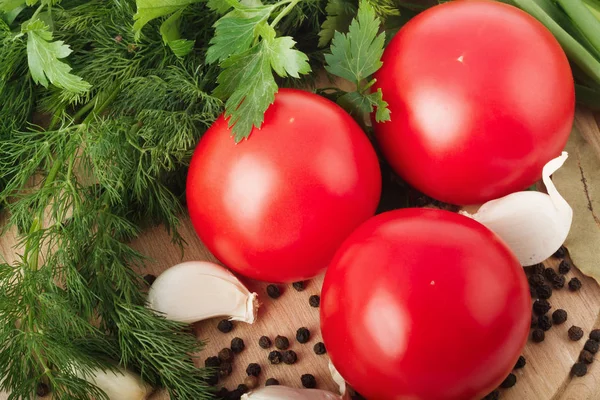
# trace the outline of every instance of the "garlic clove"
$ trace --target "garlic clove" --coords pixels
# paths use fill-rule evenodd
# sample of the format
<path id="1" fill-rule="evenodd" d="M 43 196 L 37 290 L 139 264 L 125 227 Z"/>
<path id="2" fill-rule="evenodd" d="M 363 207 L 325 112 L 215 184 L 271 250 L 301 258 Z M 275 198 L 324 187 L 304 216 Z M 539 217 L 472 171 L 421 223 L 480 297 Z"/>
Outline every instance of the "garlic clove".
<path id="1" fill-rule="evenodd" d="M 550 178 L 564 163 L 569 155 L 564 151 L 561 156 L 550 161 L 544 166 L 542 175 L 548 194 L 532 191 L 517 192 L 495 200 L 490 201 L 482 205 L 477 212 L 472 215 L 462 210 L 461 214 L 468 216 L 483 224 L 502 238 L 524 266 L 540 263 L 552 255 L 564 242 L 569 232 L 573 216 L 573 212 L 570 206 L 559 193 Z"/>
<path id="2" fill-rule="evenodd" d="M 146 400 L 153 391 L 153 387 L 142 381 L 140 377 L 132 372 L 122 368 L 111 371 L 96 370 L 90 375 L 83 378 L 93 384 L 105 392 L 110 400 Z"/>
<path id="3" fill-rule="evenodd" d="M 155 311 L 164 315 L 168 319 L 188 323 L 215 317 L 228 317 L 232 320 L 254 323 L 259 305 L 257 294 L 249 291 L 233 274 L 223 267 L 213 263 L 202 261 L 193 261 L 179 264 L 172 267 L 161 274 L 152 285 L 148 293 L 147 306 Z"/>
<path id="4" fill-rule="evenodd" d="M 300 389 L 277 385 L 275 386 L 267 386 L 245 394 L 240 398 L 243 400 L 342 400 L 339 395 L 324 390 L 314 389 Z"/>
<path id="5" fill-rule="evenodd" d="M 346 393 L 346 382 L 345 380 L 337 370 L 333 364 L 330 359 L 328 366 L 331 375 L 334 382 L 338 385 L 340 394 L 343 395 Z"/>

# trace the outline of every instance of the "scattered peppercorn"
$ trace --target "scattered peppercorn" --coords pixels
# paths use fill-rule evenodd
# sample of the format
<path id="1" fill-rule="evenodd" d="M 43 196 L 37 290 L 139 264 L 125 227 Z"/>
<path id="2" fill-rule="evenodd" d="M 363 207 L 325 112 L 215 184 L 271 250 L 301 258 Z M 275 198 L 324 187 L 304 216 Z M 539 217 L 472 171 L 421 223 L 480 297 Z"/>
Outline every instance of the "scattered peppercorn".
<path id="1" fill-rule="evenodd" d="M 580 362 L 583 362 L 587 364 L 591 364 L 594 360 L 594 354 L 593 354 L 587 350 L 586 351 L 585 349 L 580 352 L 579 359 Z"/>
<path id="2" fill-rule="evenodd" d="M 318 355 L 322 355 L 326 353 L 326 348 L 323 342 L 317 342 L 313 347 L 314 352 Z"/>
<path id="3" fill-rule="evenodd" d="M 289 348 L 289 339 L 288 341 L 287 337 L 281 336 L 277 336 L 275 339 L 275 347 L 280 350 L 285 350 Z"/>
<path id="4" fill-rule="evenodd" d="M 582 362 L 578 362 L 573 365 L 573 366 L 571 370 L 572 375 L 577 377 L 581 377 L 587 374 L 587 365 Z"/>
<path id="5" fill-rule="evenodd" d="M 568 273 L 571 269 L 571 265 L 569 261 L 565 260 L 562 260 L 558 268 L 559 273 L 564 275 Z"/>
<path id="6" fill-rule="evenodd" d="M 568 331 L 568 336 L 570 340 L 575 341 L 579 341 L 583 336 L 583 331 L 580 327 L 574 326 L 572 326 Z"/>
<path id="7" fill-rule="evenodd" d="M 546 315 L 545 315 L 538 317 L 538 327 L 544 331 L 548 331 L 552 326 L 552 322 L 550 318 Z"/>
<path id="8" fill-rule="evenodd" d="M 303 344 L 306 343 L 310 340 L 310 332 L 307 328 L 303 327 L 297 330 L 296 335 L 296 339 L 298 342 Z"/>
<path id="9" fill-rule="evenodd" d="M 249 364 L 246 370 L 247 375 L 251 376 L 255 376 L 257 377 L 260 375 L 261 371 L 262 370 L 260 365 L 256 363 L 253 363 Z"/>
<path id="10" fill-rule="evenodd" d="M 561 246 L 553 255 L 554 257 L 559 258 L 564 258 L 566 254 L 566 248 L 563 246 Z"/>
<path id="11" fill-rule="evenodd" d="M 276 299 L 280 297 L 281 296 L 281 292 L 279 287 L 277 285 L 271 284 L 269 285 L 268 285 L 266 290 L 269 297 Z"/>
<path id="12" fill-rule="evenodd" d="M 245 348 L 245 344 L 242 338 L 236 337 L 231 340 L 231 349 L 233 353 L 238 354 L 242 352 Z"/>
<path id="13" fill-rule="evenodd" d="M 219 359 L 221 359 L 221 361 L 228 362 L 232 362 L 234 357 L 233 351 L 231 349 L 227 348 L 223 348 L 218 354 Z"/>
<path id="14" fill-rule="evenodd" d="M 219 368 L 219 376 L 222 378 L 229 376 L 232 374 L 232 364 L 229 362 L 223 362 Z"/>
<path id="15" fill-rule="evenodd" d="M 532 335 L 532 341 L 536 343 L 539 343 L 544 341 L 545 337 L 545 332 L 542 330 L 538 328 L 537 328 L 533 330 Z"/>
<path id="16" fill-rule="evenodd" d="M 600 329 L 595 329 L 591 331 L 589 335 L 589 338 L 600 342 Z"/>
<path id="17" fill-rule="evenodd" d="M 36 391 L 38 397 L 44 397 L 50 394 L 50 388 L 47 384 L 43 383 L 38 383 Z"/>
<path id="18" fill-rule="evenodd" d="M 490 393 L 483 398 L 483 400 L 498 400 L 500 395 L 500 393 L 498 389 L 496 389 Z"/>
<path id="19" fill-rule="evenodd" d="M 544 276 L 548 281 L 552 281 L 555 276 L 557 276 L 557 275 L 556 271 L 552 268 L 548 267 L 549 268 L 545 268 L 544 273 L 543 271 Z"/>
<path id="20" fill-rule="evenodd" d="M 551 309 L 551 305 L 550 304 L 547 300 L 543 299 L 537 299 L 533 304 L 533 311 L 536 315 L 540 316 L 544 315 Z"/>
<path id="21" fill-rule="evenodd" d="M 535 288 L 531 286 L 529 286 L 530 295 L 532 299 L 535 298 L 539 297 L 537 296 L 537 292 Z"/>
<path id="22" fill-rule="evenodd" d="M 242 395 L 245 393 L 238 389 L 236 389 L 228 393 L 226 400 L 240 400 Z"/>
<path id="23" fill-rule="evenodd" d="M 568 284 L 569 290 L 574 291 L 578 291 L 580 288 L 581 290 L 582 285 L 581 281 L 577 278 L 575 277 L 571 279 Z"/>
<path id="24" fill-rule="evenodd" d="M 312 307 L 316 308 L 319 307 L 320 303 L 320 296 L 316 295 L 312 295 L 309 299 L 309 303 Z"/>
<path id="25" fill-rule="evenodd" d="M 269 337 L 265 336 L 262 336 L 259 340 L 259 346 L 264 349 L 267 349 L 271 347 L 272 343 Z"/>
<path id="26" fill-rule="evenodd" d="M 552 287 L 546 284 L 539 285 L 541 286 L 536 287 L 537 294 L 540 299 L 549 299 L 552 295 Z"/>
<path id="27" fill-rule="evenodd" d="M 583 348 L 593 354 L 596 354 L 598 351 L 600 347 L 600 343 L 592 339 L 588 339 L 585 344 Z"/>
<path id="28" fill-rule="evenodd" d="M 228 397 L 229 391 L 224 387 L 223 387 L 215 394 L 217 399 L 222 400 L 226 399 L 227 395 Z"/>
<path id="29" fill-rule="evenodd" d="M 554 324 L 558 325 L 562 324 L 567 321 L 568 316 L 567 312 L 563 309 L 558 309 L 553 312 L 552 316 L 552 320 Z"/>
<path id="30" fill-rule="evenodd" d="M 207 385 L 212 386 L 214 386 L 218 384 L 219 380 L 219 376 L 218 372 L 215 372 L 207 376 L 205 381 Z"/>
<path id="31" fill-rule="evenodd" d="M 244 383 L 244 384 L 247 388 L 252 389 L 256 388 L 258 385 L 258 381 L 257 377 L 253 376 L 249 376 L 245 378 Z"/>
<path id="32" fill-rule="evenodd" d="M 561 275 L 557 275 L 552 279 L 551 283 L 553 288 L 556 289 L 561 289 L 565 286 L 566 280 L 567 279 L 563 276 Z"/>
<path id="33" fill-rule="evenodd" d="M 530 327 L 534 328 L 535 327 L 537 326 L 537 318 L 536 316 L 532 314 L 531 318 L 531 322 Z"/>
<path id="34" fill-rule="evenodd" d="M 237 390 L 243 394 L 243 393 L 247 393 L 249 391 L 249 387 L 244 383 L 238 385 Z"/>
<path id="35" fill-rule="evenodd" d="M 265 385 L 266 386 L 279 385 L 279 381 L 277 379 L 273 378 L 270 378 L 266 380 Z"/>
<path id="36" fill-rule="evenodd" d="M 526 360 L 524 356 L 520 356 L 515 365 L 514 369 L 519 369 L 523 368 L 526 364 Z"/>
<path id="37" fill-rule="evenodd" d="M 297 362 L 297 355 L 294 351 L 290 350 L 286 350 L 282 355 L 283 362 L 286 364 L 291 365 Z"/>
<path id="38" fill-rule="evenodd" d="M 221 364 L 221 360 L 219 357 L 215 356 L 210 356 L 212 357 L 208 357 L 205 361 L 205 367 L 209 368 L 212 367 L 219 367 Z"/>
<path id="39" fill-rule="evenodd" d="M 150 286 L 155 282 L 156 278 L 156 276 L 152 274 L 148 274 L 143 277 L 143 278 L 147 285 Z"/>
<path id="40" fill-rule="evenodd" d="M 231 332 L 234 327 L 233 323 L 231 321 L 224 319 L 219 322 L 217 327 L 219 331 L 223 333 L 227 333 Z"/>
<path id="41" fill-rule="evenodd" d="M 296 290 L 300 292 L 304 290 L 305 288 L 305 283 L 304 281 L 300 281 L 298 282 L 294 282 L 293 284 L 293 288 Z"/>
<path id="42" fill-rule="evenodd" d="M 507 377 L 500 385 L 501 388 L 509 388 L 513 387 L 516 383 L 517 382 L 517 378 L 515 374 L 511 373 L 507 376 Z"/>
<path id="43" fill-rule="evenodd" d="M 277 364 L 281 363 L 282 359 L 282 353 L 276 350 L 275 351 L 271 351 L 268 356 L 268 359 L 271 364 Z"/>
<path id="44" fill-rule="evenodd" d="M 543 264 L 541 263 L 540 263 L 533 265 L 524 267 L 524 270 L 527 275 L 540 274 L 542 274 L 544 272 L 545 268 Z"/>
<path id="45" fill-rule="evenodd" d="M 305 374 L 301 376 L 301 378 L 302 386 L 306 388 L 316 388 L 317 384 L 315 377 L 311 374 Z"/>
<path id="46" fill-rule="evenodd" d="M 535 288 L 540 286 L 544 284 L 545 280 L 543 275 L 538 273 L 534 274 L 532 274 L 528 279 L 529 285 Z"/>

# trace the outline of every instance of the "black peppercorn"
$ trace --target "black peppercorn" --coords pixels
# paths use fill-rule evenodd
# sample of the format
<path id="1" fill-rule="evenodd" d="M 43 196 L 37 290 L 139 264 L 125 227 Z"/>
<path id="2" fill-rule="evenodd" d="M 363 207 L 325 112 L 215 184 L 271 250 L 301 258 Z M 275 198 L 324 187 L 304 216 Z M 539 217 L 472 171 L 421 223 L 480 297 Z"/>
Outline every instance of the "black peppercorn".
<path id="1" fill-rule="evenodd" d="M 548 281 L 552 281 L 555 276 L 557 276 L 557 274 L 555 270 L 549 267 L 550 268 L 545 268 L 544 273 L 543 273 L 545 277 Z"/>
<path id="2" fill-rule="evenodd" d="M 568 284 L 569 290 L 574 291 L 581 289 L 582 285 L 581 281 L 577 278 L 575 277 L 571 279 Z"/>
<path id="3" fill-rule="evenodd" d="M 552 287 L 546 284 L 539 285 L 541 286 L 536 287 L 536 291 L 539 298 L 542 299 L 549 299 L 552 295 Z"/>
<path id="4" fill-rule="evenodd" d="M 600 329 L 595 329 L 591 331 L 589 335 L 589 338 L 600 342 Z"/>
<path id="5" fill-rule="evenodd" d="M 483 400 L 498 400 L 500 395 L 500 393 L 498 389 L 496 389 L 490 393 L 483 398 Z"/>
<path id="6" fill-rule="evenodd" d="M 532 299 L 535 298 L 539 297 L 537 296 L 537 292 L 535 288 L 531 286 L 529 286 L 530 295 Z"/>
<path id="7" fill-rule="evenodd" d="M 248 386 L 245 384 L 243 383 L 238 385 L 237 390 L 243 394 L 248 392 L 249 390 Z"/>
<path id="8" fill-rule="evenodd" d="M 281 336 L 277 336 L 275 339 L 275 347 L 280 350 L 285 350 L 289 348 L 289 339 L 288 341 L 287 337 Z"/>
<path id="9" fill-rule="evenodd" d="M 279 381 L 277 379 L 273 378 L 270 378 L 266 380 L 265 385 L 266 386 L 279 385 Z"/>
<path id="10" fill-rule="evenodd" d="M 219 380 L 219 376 L 218 372 L 214 372 L 207 376 L 205 380 L 206 384 L 210 386 L 214 386 L 218 384 Z"/>
<path id="11" fill-rule="evenodd" d="M 587 366 L 584 362 L 578 362 L 573 365 L 571 372 L 572 376 L 581 377 L 587 374 Z"/>
<path id="12" fill-rule="evenodd" d="M 320 296 L 316 295 L 312 295 L 309 299 L 309 303 L 311 306 L 316 308 L 319 307 L 320 303 Z"/>
<path id="13" fill-rule="evenodd" d="M 266 290 L 269 297 L 276 299 L 280 297 L 281 296 L 281 292 L 279 287 L 277 285 L 271 284 L 269 285 L 268 285 Z"/>
<path id="14" fill-rule="evenodd" d="M 538 328 L 537 328 L 533 330 L 532 335 L 532 341 L 536 343 L 539 343 L 544 341 L 545 337 L 545 332 L 542 330 Z"/>
<path id="15" fill-rule="evenodd" d="M 310 340 L 310 332 L 307 328 L 303 327 L 297 330 L 296 335 L 296 339 L 298 342 L 303 344 L 306 343 Z"/>
<path id="16" fill-rule="evenodd" d="M 272 343 L 269 337 L 265 336 L 262 336 L 259 340 L 259 346 L 264 349 L 267 349 L 271 347 Z"/>
<path id="17" fill-rule="evenodd" d="M 297 362 L 297 355 L 294 351 L 290 350 L 286 350 L 282 355 L 283 362 L 286 364 L 291 365 Z"/>
<path id="18" fill-rule="evenodd" d="M 563 309 L 556 309 L 552 314 L 552 320 L 554 324 L 558 325 L 562 324 L 567 321 L 568 316 L 567 312 Z"/>
<path id="19" fill-rule="evenodd" d="M 528 279 L 529 285 L 535 288 L 536 288 L 544 284 L 545 280 L 543 275 L 541 274 L 532 274 Z"/>
<path id="20" fill-rule="evenodd" d="M 223 378 L 231 375 L 232 373 L 232 364 L 229 362 L 223 362 L 219 368 L 219 372 L 218 373 L 221 378 Z"/>
<path id="21" fill-rule="evenodd" d="M 533 304 L 533 313 L 539 316 L 545 315 L 551 308 L 550 304 L 547 300 L 543 299 L 537 299 Z"/>
<path id="22" fill-rule="evenodd" d="M 510 373 L 507 377 L 500 385 L 501 388 L 509 388 L 513 387 L 516 383 L 517 379 L 516 375 L 512 373 Z"/>
<path id="23" fill-rule="evenodd" d="M 219 359 L 220 359 L 225 362 L 232 362 L 234 357 L 233 351 L 231 349 L 227 348 L 223 348 L 218 354 Z"/>
<path id="24" fill-rule="evenodd" d="M 566 260 L 562 260 L 560 264 L 559 265 L 558 270 L 560 274 L 566 274 L 571 270 L 571 266 L 570 262 Z"/>
<path id="25" fill-rule="evenodd" d="M 152 274 L 148 274 L 143 277 L 143 278 L 147 285 L 150 286 L 155 282 L 156 278 L 156 276 Z"/>
<path id="26" fill-rule="evenodd" d="M 587 364 L 591 364 L 594 360 L 594 354 L 593 354 L 585 349 L 580 352 L 579 359 L 580 362 L 583 362 Z"/>
<path id="27" fill-rule="evenodd" d="M 305 374 L 301 376 L 302 387 L 309 388 L 309 389 L 314 388 L 316 388 L 317 384 L 315 377 L 311 374 Z"/>
<path id="28" fill-rule="evenodd" d="M 225 400 L 229 392 L 226 387 L 222 387 L 215 395 L 217 399 L 221 400 Z"/>
<path id="29" fill-rule="evenodd" d="M 540 274 L 542 274 L 544 272 L 545 268 L 543 264 L 541 263 L 536 264 L 531 266 L 524 267 L 524 270 L 527 275 Z"/>
<path id="30" fill-rule="evenodd" d="M 43 383 L 38 383 L 36 391 L 38 397 L 44 397 L 50 394 L 50 388 L 47 384 Z"/>
<path id="31" fill-rule="evenodd" d="M 271 364 L 277 364 L 281 363 L 282 359 L 282 353 L 276 350 L 275 351 L 271 351 L 268 356 L 268 359 Z"/>
<path id="32" fill-rule="evenodd" d="M 559 258 L 564 258 L 566 254 L 566 248 L 563 246 L 561 246 L 553 255 L 554 257 Z"/>
<path id="33" fill-rule="evenodd" d="M 245 378 L 244 383 L 244 384 L 247 388 L 252 389 L 256 388 L 258 385 L 258 381 L 257 377 L 253 376 L 249 376 Z"/>
<path id="34" fill-rule="evenodd" d="M 242 395 L 245 393 L 239 390 L 240 389 L 236 389 L 230 392 L 229 392 L 226 398 L 226 400 L 240 400 Z"/>
<path id="35" fill-rule="evenodd" d="M 250 375 L 258 377 L 260 375 L 261 371 L 262 370 L 260 365 L 256 363 L 252 363 L 250 364 L 249 364 L 246 370 L 247 375 L 251 376 Z"/>
<path id="36" fill-rule="evenodd" d="M 234 327 L 233 323 L 231 321 L 224 319 L 219 322 L 217 327 L 219 331 L 223 333 L 227 333 L 231 332 Z"/>
<path id="37" fill-rule="evenodd" d="M 530 327 L 533 328 L 537 326 L 537 318 L 536 316 L 532 314 L 531 318 L 531 322 Z"/>
<path id="38" fill-rule="evenodd" d="M 219 367 L 221 364 L 221 360 L 219 357 L 215 356 L 210 356 L 212 357 L 208 357 L 205 361 L 205 367 L 209 368 L 212 367 Z"/>
<path id="39" fill-rule="evenodd" d="M 293 288 L 296 290 L 300 292 L 304 290 L 305 288 L 305 283 L 304 281 L 300 281 L 298 282 L 294 282 L 293 284 Z"/>
<path id="40" fill-rule="evenodd" d="M 592 339 L 588 339 L 585 344 L 583 348 L 593 354 L 596 354 L 598 351 L 600 347 L 600 343 Z"/>
<path id="41" fill-rule="evenodd" d="M 231 349 L 233 353 L 238 354 L 242 352 L 245 348 L 245 344 L 242 338 L 237 337 L 231 340 Z"/>
<path id="42" fill-rule="evenodd" d="M 526 360 L 524 356 L 520 356 L 515 365 L 514 369 L 519 369 L 523 368 L 526 364 Z"/>
<path id="43" fill-rule="evenodd" d="M 566 280 L 567 279 L 563 276 L 561 275 L 557 275 L 552 279 L 551 283 L 553 288 L 556 289 L 561 289 L 565 286 Z"/>
<path id="44" fill-rule="evenodd" d="M 322 355 L 326 353 L 326 348 L 323 342 L 317 342 L 313 347 L 314 352 L 318 355 Z"/>
<path id="45" fill-rule="evenodd" d="M 552 326 L 552 322 L 550 318 L 546 315 L 545 315 L 538 317 L 538 327 L 544 331 L 548 331 Z"/>
<path id="46" fill-rule="evenodd" d="M 583 336 L 583 331 L 580 327 L 574 326 L 572 326 L 568 331 L 568 336 L 570 340 L 575 341 L 579 341 Z"/>

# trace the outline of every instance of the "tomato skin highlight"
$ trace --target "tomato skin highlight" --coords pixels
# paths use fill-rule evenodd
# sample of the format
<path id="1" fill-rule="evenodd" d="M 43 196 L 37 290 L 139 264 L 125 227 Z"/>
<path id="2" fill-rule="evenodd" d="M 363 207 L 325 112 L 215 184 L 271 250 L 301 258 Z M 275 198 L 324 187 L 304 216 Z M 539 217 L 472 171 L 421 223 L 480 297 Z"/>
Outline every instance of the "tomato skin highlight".
<path id="1" fill-rule="evenodd" d="M 421 13 L 405 25 L 392 40 L 384 52 L 382 68 L 375 74 L 377 81 L 374 89 L 381 88 L 391 111 L 391 122 L 375 123 L 376 136 L 385 156 L 396 172 L 412 185 L 429 196 L 453 204 L 478 204 L 527 188 L 540 178 L 543 166 L 551 159 L 558 156 L 565 145 L 573 123 L 575 106 L 574 84 L 569 63 L 558 42 L 542 24 L 516 7 L 487 0 L 465 0 L 445 3 Z"/>
<path id="2" fill-rule="evenodd" d="M 249 139 L 236 144 L 222 115 L 203 137 L 194 153 L 187 177 L 187 200 L 190 217 L 201 240 L 218 259 L 233 270 L 251 278 L 272 282 L 292 282 L 312 278 L 324 269 L 343 240 L 359 225 L 374 214 L 381 194 L 381 174 L 376 154 L 367 137 L 355 121 L 336 104 L 320 96 L 299 90 L 281 89 L 276 96 L 274 104 L 268 109 L 261 129 L 254 129 Z"/>
<path id="3" fill-rule="evenodd" d="M 461 215 L 435 209 L 402 209 L 381 214 L 365 222 L 342 244 L 326 273 L 321 300 L 321 326 L 324 342 L 335 367 L 350 385 L 369 400 L 383 400 L 413 398 L 423 400 L 459 400 L 480 399 L 497 387 L 512 370 L 527 340 L 531 315 L 531 299 L 525 274 L 512 252 L 496 235 L 479 223 Z"/>

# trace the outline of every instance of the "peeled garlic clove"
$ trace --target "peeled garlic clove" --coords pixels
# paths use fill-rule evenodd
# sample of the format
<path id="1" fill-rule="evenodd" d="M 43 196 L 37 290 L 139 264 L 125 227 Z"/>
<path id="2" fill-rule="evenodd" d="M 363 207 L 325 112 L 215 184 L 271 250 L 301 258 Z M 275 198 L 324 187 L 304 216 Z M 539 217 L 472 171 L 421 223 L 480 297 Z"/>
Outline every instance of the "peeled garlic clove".
<path id="1" fill-rule="evenodd" d="M 153 392 L 153 388 L 149 385 L 141 380 L 139 376 L 123 368 L 119 368 L 113 371 L 108 371 L 96 370 L 90 375 L 83 378 L 93 384 L 105 392 L 110 400 L 142 400 L 147 399 L 149 395 Z"/>
<path id="2" fill-rule="evenodd" d="M 338 385 L 340 394 L 344 395 L 346 391 L 346 382 L 345 380 L 337 370 L 333 364 L 330 359 L 328 366 L 331 375 L 334 382 Z"/>
<path id="3" fill-rule="evenodd" d="M 559 193 L 549 177 L 562 166 L 569 155 L 564 151 L 561 156 L 550 161 L 543 168 L 543 181 L 547 189 L 548 194 L 532 191 L 517 192 L 498 199 L 486 202 L 473 216 L 464 211 L 460 213 L 470 217 L 483 224 L 502 238 L 524 266 L 540 263 L 552 255 L 564 242 L 569 232 L 573 216 L 573 212 L 570 206 Z"/>
<path id="4" fill-rule="evenodd" d="M 254 323 L 259 304 L 256 293 L 252 293 L 228 270 L 216 264 L 203 261 L 195 261 L 178 264 L 172 267 L 161 274 L 152 285 L 149 291 L 147 302 L 148 307 L 163 315 L 168 319 L 188 323 L 215 317 L 227 317 L 232 320 Z"/>
<path id="5" fill-rule="evenodd" d="M 245 394 L 240 398 L 243 400 L 341 400 L 341 397 L 331 392 L 317 389 L 306 389 L 290 388 L 290 387 L 275 385 L 277 386 L 267 386 Z"/>

